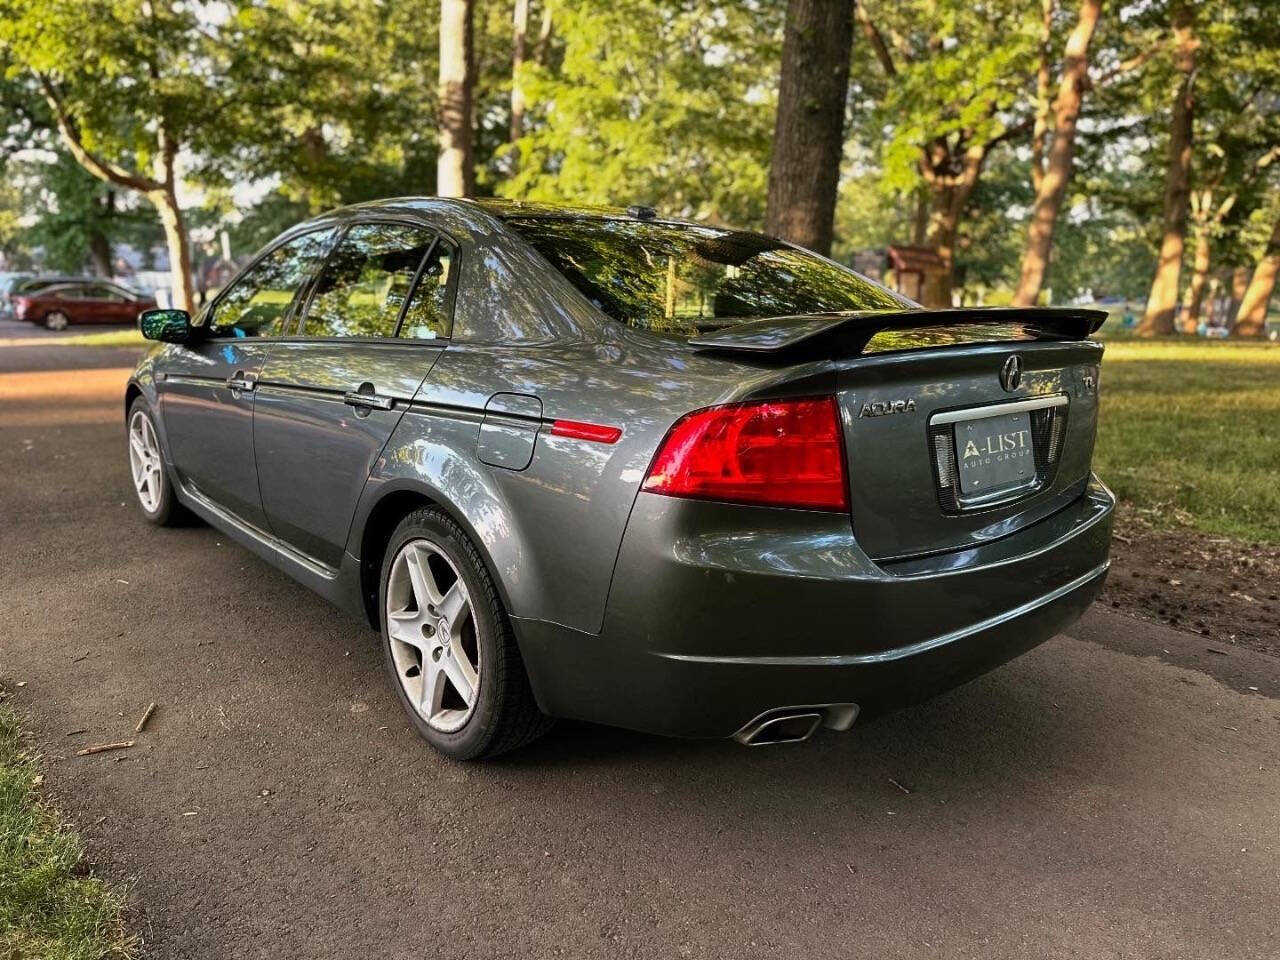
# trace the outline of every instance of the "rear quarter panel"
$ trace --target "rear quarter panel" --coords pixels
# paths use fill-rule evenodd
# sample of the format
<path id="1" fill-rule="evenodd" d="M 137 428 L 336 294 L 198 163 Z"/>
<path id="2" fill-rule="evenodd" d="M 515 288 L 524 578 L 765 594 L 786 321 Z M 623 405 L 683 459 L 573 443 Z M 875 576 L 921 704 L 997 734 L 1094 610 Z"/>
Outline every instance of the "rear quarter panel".
<path id="1" fill-rule="evenodd" d="M 355 529 L 359 530 L 378 499 L 400 489 L 420 489 L 447 509 L 467 528 L 486 555 L 513 617 L 544 620 L 594 634 L 600 630 L 617 554 L 632 506 L 659 443 L 675 420 L 691 409 L 726 400 L 771 381 L 776 373 L 698 356 L 682 344 L 614 328 L 594 342 L 509 348 L 455 343 L 446 349 L 395 432 L 371 476 Z M 534 456 L 526 469 L 514 470 L 482 463 L 476 454 L 485 403 L 496 393 L 535 395 L 542 401 L 542 420 L 535 424 Z M 560 418 L 622 427 L 622 437 L 613 445 L 551 435 L 551 423 Z"/>

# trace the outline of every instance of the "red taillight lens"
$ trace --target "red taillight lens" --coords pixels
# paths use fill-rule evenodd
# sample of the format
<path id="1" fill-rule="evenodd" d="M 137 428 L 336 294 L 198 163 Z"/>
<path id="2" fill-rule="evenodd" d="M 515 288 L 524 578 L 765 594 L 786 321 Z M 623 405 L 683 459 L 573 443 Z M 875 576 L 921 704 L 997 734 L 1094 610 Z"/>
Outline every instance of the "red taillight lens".
<path id="1" fill-rule="evenodd" d="M 679 420 L 669 431 L 643 485 L 645 490 L 670 496 L 710 499 L 752 504 L 844 511 L 848 509 L 847 479 L 839 416 L 834 397 L 727 405 L 694 412 Z"/>
<path id="2" fill-rule="evenodd" d="M 31 301 L 29 298 L 20 296 L 13 296 L 10 301 L 15 317 L 22 319 L 31 306 Z"/>

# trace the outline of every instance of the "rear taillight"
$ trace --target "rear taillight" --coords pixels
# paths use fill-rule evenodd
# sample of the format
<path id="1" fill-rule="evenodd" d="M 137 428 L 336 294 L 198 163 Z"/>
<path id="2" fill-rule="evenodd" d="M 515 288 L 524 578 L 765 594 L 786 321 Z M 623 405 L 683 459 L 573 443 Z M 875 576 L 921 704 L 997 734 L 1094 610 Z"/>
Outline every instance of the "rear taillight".
<path id="1" fill-rule="evenodd" d="M 686 415 L 671 428 L 652 465 L 642 489 L 674 497 L 702 498 L 740 503 L 840 511 L 848 511 L 847 477 L 838 410 L 834 397 L 742 403 L 709 408 Z"/>
<path id="2" fill-rule="evenodd" d="M 23 319 L 31 305 L 31 299 L 21 296 L 13 296 L 10 301 L 13 312 L 16 318 Z"/>

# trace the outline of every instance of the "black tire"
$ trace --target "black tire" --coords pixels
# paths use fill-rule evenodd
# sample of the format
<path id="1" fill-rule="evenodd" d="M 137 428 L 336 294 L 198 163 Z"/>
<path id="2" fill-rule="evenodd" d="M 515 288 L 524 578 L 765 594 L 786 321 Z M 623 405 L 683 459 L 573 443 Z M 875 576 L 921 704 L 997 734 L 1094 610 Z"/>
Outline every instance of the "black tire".
<path id="1" fill-rule="evenodd" d="M 538 709 L 509 619 L 496 588 L 475 546 L 462 528 L 439 508 L 425 507 L 411 512 L 401 521 L 390 538 L 382 564 L 379 589 L 379 605 L 384 662 L 396 693 L 417 732 L 440 752 L 455 760 L 485 759 L 524 746 L 547 732 L 555 723 Z M 481 666 L 475 708 L 464 724 L 454 732 L 443 732 L 430 726 L 406 695 L 394 661 L 386 616 L 388 587 L 394 560 L 405 544 L 414 539 L 426 539 L 446 553 L 467 587 Z"/>
<path id="2" fill-rule="evenodd" d="M 61 311 L 53 311 L 46 316 L 43 321 L 43 325 L 50 331 L 59 332 L 68 328 L 70 324 L 69 318 Z"/>
<path id="3" fill-rule="evenodd" d="M 161 468 L 159 474 L 159 497 L 154 509 L 149 508 L 135 487 L 135 500 L 144 517 L 150 522 L 160 526 L 187 526 L 195 520 L 194 515 L 178 501 L 171 477 L 161 458 Z M 144 398 L 139 396 L 131 403 L 126 421 L 126 444 L 137 416 L 145 417 L 158 441 L 154 415 Z"/>

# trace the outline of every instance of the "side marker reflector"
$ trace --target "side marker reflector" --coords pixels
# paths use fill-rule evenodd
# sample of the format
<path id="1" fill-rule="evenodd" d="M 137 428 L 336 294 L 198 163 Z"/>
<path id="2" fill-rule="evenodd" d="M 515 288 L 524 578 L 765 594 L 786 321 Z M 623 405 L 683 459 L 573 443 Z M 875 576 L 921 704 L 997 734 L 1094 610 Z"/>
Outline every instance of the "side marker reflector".
<path id="1" fill-rule="evenodd" d="M 552 422 L 551 435 L 608 444 L 612 444 L 618 441 L 622 435 L 622 429 L 617 427 L 570 420 L 558 419 Z"/>

